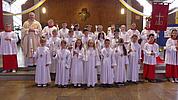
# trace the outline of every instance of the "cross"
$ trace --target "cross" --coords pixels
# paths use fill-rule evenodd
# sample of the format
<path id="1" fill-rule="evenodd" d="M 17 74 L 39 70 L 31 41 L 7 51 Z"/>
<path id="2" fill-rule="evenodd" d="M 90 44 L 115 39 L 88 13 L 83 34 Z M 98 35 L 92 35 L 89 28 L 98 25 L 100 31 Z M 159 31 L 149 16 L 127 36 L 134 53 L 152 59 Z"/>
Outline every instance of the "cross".
<path id="1" fill-rule="evenodd" d="M 162 25 L 163 23 L 163 21 L 161 21 L 161 18 L 165 18 L 164 17 L 163 15 L 162 17 L 160 11 L 159 14 L 155 16 L 158 18 L 158 21 L 156 21 L 156 25 Z"/>

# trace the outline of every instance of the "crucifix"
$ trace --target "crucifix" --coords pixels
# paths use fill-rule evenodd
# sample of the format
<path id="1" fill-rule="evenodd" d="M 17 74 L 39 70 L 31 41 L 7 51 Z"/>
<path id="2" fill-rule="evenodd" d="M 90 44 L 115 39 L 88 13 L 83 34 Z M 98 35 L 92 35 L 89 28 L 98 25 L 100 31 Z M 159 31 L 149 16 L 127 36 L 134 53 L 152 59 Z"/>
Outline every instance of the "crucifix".
<path id="1" fill-rule="evenodd" d="M 156 18 L 158 18 L 158 22 L 157 20 L 155 24 L 158 25 L 163 25 L 163 21 L 161 21 L 161 18 L 165 18 L 164 17 L 163 15 L 162 17 L 160 11 L 158 15 L 156 15 Z"/>

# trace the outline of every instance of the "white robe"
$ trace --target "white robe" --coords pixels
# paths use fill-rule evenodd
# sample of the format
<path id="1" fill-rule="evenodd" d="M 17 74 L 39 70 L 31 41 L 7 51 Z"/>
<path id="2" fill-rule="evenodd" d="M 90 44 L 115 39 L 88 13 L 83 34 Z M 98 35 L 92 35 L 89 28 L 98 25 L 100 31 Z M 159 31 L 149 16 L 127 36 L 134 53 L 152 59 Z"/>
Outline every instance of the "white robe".
<path id="1" fill-rule="evenodd" d="M 178 65 L 178 62 L 176 58 L 177 58 L 176 55 L 177 57 L 178 53 L 176 49 L 177 41 L 178 40 L 174 40 L 171 38 L 169 38 L 166 43 L 166 49 L 165 62 L 167 64 L 174 65 Z"/>
<path id="2" fill-rule="evenodd" d="M 124 32 L 120 32 L 119 34 L 119 38 L 121 38 L 125 41 L 123 42 L 128 42 L 126 43 L 130 42 L 130 37 L 126 31 Z"/>
<path id="3" fill-rule="evenodd" d="M 132 41 L 129 45 L 128 51 L 130 48 L 132 51 L 128 53 L 129 63 L 129 65 L 127 69 L 127 80 L 131 80 L 131 81 L 135 82 L 139 81 L 139 70 L 140 66 L 139 61 L 141 58 L 141 47 L 138 43 L 134 43 Z"/>
<path id="4" fill-rule="evenodd" d="M 78 84 L 76 83 L 83 84 L 84 80 L 83 82 L 84 78 L 83 79 L 84 72 L 83 74 L 84 69 L 83 62 L 84 52 L 83 47 L 80 51 L 79 48 L 75 48 L 77 49 L 73 49 L 72 56 L 71 72 L 71 82 L 74 84 Z M 77 52 L 78 53 L 78 57 L 76 53 L 75 56 L 73 52 Z"/>
<path id="5" fill-rule="evenodd" d="M 68 36 L 69 30 L 68 28 L 61 28 L 59 31 L 59 37 L 62 38 L 66 38 Z"/>
<path id="6" fill-rule="evenodd" d="M 77 39 L 74 37 L 67 37 L 69 38 L 65 38 L 65 40 L 67 43 L 67 47 L 73 46 L 71 47 L 74 48 L 75 47 L 75 43 Z"/>
<path id="7" fill-rule="evenodd" d="M 16 44 L 18 40 L 17 35 L 16 37 L 16 33 L 12 32 L 1 32 L 0 35 L 1 40 L 0 44 L 1 42 L 0 47 L 0 54 L 5 55 L 12 55 L 17 54 L 17 44 Z M 10 41 L 4 40 L 7 38 L 12 40 Z"/>
<path id="8" fill-rule="evenodd" d="M 138 30 L 134 30 L 130 29 L 127 31 L 128 38 L 129 36 L 128 40 L 130 43 L 131 39 L 131 38 L 134 34 L 138 36 L 138 39 L 140 39 L 140 32 Z"/>
<path id="9" fill-rule="evenodd" d="M 71 54 L 69 50 L 65 49 L 61 49 L 57 51 L 57 54 L 55 58 L 58 60 L 58 65 L 56 69 L 56 73 L 55 84 L 60 85 L 68 85 L 69 81 L 69 70 L 71 66 Z"/>
<path id="10" fill-rule="evenodd" d="M 93 32 L 89 32 L 88 36 L 93 40 L 95 41 L 97 38 L 97 37 Z"/>
<path id="11" fill-rule="evenodd" d="M 57 27 L 53 26 L 54 27 L 49 28 L 49 26 L 45 26 L 43 30 L 42 29 L 42 34 L 46 36 L 46 37 L 48 40 L 51 36 L 52 38 L 52 32 L 55 28 L 57 31 Z"/>
<path id="12" fill-rule="evenodd" d="M 100 65 L 100 61 L 99 56 L 97 50 L 94 49 L 94 48 L 90 48 L 86 51 L 87 52 L 83 54 L 85 54 L 84 59 L 85 63 L 84 70 L 84 80 L 87 85 L 88 86 L 93 85 L 91 86 L 95 86 L 95 85 L 97 82 L 97 70 L 96 66 L 99 66 Z"/>
<path id="13" fill-rule="evenodd" d="M 47 45 L 50 49 L 51 57 L 51 58 L 50 72 L 52 73 L 56 73 L 56 69 L 58 61 L 56 60 L 58 59 L 53 59 L 53 54 L 54 56 L 59 48 L 60 50 L 61 40 L 59 37 L 52 37 L 48 40 Z"/>
<path id="14" fill-rule="evenodd" d="M 116 66 L 116 62 L 114 54 L 114 50 L 110 48 L 104 48 L 101 50 L 102 58 L 101 73 L 101 78 L 100 79 L 102 84 L 113 84 L 114 80 L 114 74 L 112 66 Z"/>
<path id="15" fill-rule="evenodd" d="M 158 44 L 155 43 L 153 44 L 146 43 L 144 46 L 144 51 L 143 49 L 144 53 L 144 61 L 143 62 L 144 64 L 155 65 L 157 64 L 156 59 L 156 58 L 159 54 L 159 48 Z M 152 50 L 155 54 L 156 55 L 151 55 Z"/>
<path id="16" fill-rule="evenodd" d="M 147 44 L 148 35 L 150 34 L 154 34 L 156 39 L 157 37 L 157 35 L 154 30 L 150 30 L 144 29 L 143 31 L 142 29 L 141 36 L 142 42 L 141 43 L 141 47 L 143 51 L 144 45 L 146 42 Z"/>
<path id="17" fill-rule="evenodd" d="M 107 38 L 108 36 L 111 41 L 114 37 L 114 34 L 115 33 L 109 32 L 107 36 Z"/>
<path id="18" fill-rule="evenodd" d="M 82 39 L 83 35 L 82 31 L 74 31 L 74 37 L 78 39 Z"/>
<path id="19" fill-rule="evenodd" d="M 123 46 L 119 46 L 115 48 L 115 57 L 117 65 L 118 66 L 114 67 L 114 80 L 117 84 L 117 82 L 122 82 L 120 83 L 125 82 L 127 81 L 127 75 L 126 64 L 127 66 L 129 62 L 128 61 L 128 56 L 123 54 Z"/>
<path id="20" fill-rule="evenodd" d="M 36 61 L 37 67 L 36 65 L 35 79 L 35 83 L 38 84 L 46 84 L 50 82 L 51 82 L 49 67 L 50 66 L 46 66 L 47 64 L 51 64 L 51 60 L 49 48 L 47 47 L 38 47 L 35 53 L 34 52 L 34 56 Z"/>
<path id="21" fill-rule="evenodd" d="M 119 38 L 113 38 L 111 41 L 111 48 L 113 49 L 117 47 L 118 46 Z"/>

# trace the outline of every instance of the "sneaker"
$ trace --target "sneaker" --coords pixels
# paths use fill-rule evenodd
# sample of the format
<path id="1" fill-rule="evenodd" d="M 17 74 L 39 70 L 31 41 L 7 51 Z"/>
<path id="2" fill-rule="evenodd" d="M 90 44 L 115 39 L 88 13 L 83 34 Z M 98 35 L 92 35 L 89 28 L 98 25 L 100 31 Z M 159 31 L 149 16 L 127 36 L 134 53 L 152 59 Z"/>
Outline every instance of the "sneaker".
<path id="1" fill-rule="evenodd" d="M 74 84 L 74 87 L 77 87 L 77 84 Z"/>
<path id="2" fill-rule="evenodd" d="M 175 83 L 178 83 L 178 78 L 175 78 Z"/>
<path id="3" fill-rule="evenodd" d="M 169 78 L 169 80 L 172 84 L 173 83 L 175 82 L 173 78 Z"/>

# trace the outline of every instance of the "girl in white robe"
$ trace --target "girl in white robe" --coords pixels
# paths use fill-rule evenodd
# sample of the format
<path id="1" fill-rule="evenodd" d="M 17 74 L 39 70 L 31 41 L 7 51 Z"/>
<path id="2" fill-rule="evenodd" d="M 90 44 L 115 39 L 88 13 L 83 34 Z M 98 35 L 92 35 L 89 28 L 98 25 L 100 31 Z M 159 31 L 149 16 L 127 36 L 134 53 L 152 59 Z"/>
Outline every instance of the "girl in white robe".
<path id="1" fill-rule="evenodd" d="M 36 67 L 35 78 L 35 82 L 39 88 L 41 86 L 46 87 L 49 82 L 51 82 L 49 67 L 50 63 L 51 65 L 51 60 L 49 48 L 44 45 L 46 45 L 46 41 L 44 37 L 43 36 L 40 40 L 41 46 L 37 48 L 37 49 L 33 56 L 34 56 L 34 57 L 36 61 L 37 66 Z"/>
<path id="2" fill-rule="evenodd" d="M 178 57 L 178 46 L 177 33 L 178 35 L 177 30 L 172 30 L 171 34 L 171 38 L 168 39 L 166 43 L 166 54 L 165 58 L 166 68 L 166 77 L 169 78 L 169 81 L 174 83 L 175 81 L 177 84 L 178 80 L 178 69 L 177 65 L 178 67 L 178 63 L 177 59 L 178 61 L 177 55 Z"/>
<path id="3" fill-rule="evenodd" d="M 115 49 L 115 57 L 117 65 L 118 66 L 114 67 L 114 82 L 117 84 L 125 84 L 123 83 L 127 82 L 127 74 L 128 60 L 127 52 L 126 48 L 124 44 L 124 40 L 121 38 L 120 37 L 118 44 L 118 45 Z"/>
<path id="4" fill-rule="evenodd" d="M 57 61 L 57 59 L 53 59 L 53 55 L 56 54 L 57 50 L 61 48 L 60 47 L 61 40 L 58 36 L 57 37 L 58 33 L 56 29 L 52 31 L 52 36 L 48 41 L 47 45 L 50 49 L 51 55 L 51 62 L 50 69 L 50 73 L 56 73 Z"/>
<path id="5" fill-rule="evenodd" d="M 127 69 L 127 77 L 128 79 L 126 80 L 131 81 L 134 83 L 137 83 L 139 80 L 139 71 L 141 60 L 141 47 L 139 43 L 138 42 L 138 37 L 137 35 L 133 35 L 131 38 L 131 42 L 128 46 L 128 51 L 129 65 Z"/>
<path id="6" fill-rule="evenodd" d="M 74 83 L 74 87 L 78 86 L 78 87 L 82 86 L 80 85 L 83 84 L 83 78 L 84 80 L 83 75 L 84 73 L 83 72 L 84 68 L 83 70 L 83 64 L 84 50 L 82 47 L 82 43 L 81 39 L 78 39 L 75 44 L 75 47 L 72 51 L 72 58 L 71 73 L 71 81 L 73 85 Z"/>
<path id="7" fill-rule="evenodd" d="M 114 74 L 113 70 L 114 72 L 113 68 L 117 65 L 116 64 L 114 53 L 114 50 L 110 48 L 110 41 L 111 40 L 107 39 L 105 41 L 105 47 L 101 50 L 102 60 L 101 71 L 100 82 L 104 85 L 109 85 L 113 84 L 114 80 Z"/>
<path id="8" fill-rule="evenodd" d="M 58 65 L 56 69 L 56 73 L 55 84 L 59 86 L 57 87 L 67 87 L 67 86 L 69 83 L 69 71 L 71 63 L 71 54 L 69 50 L 67 49 L 66 48 L 66 44 L 67 44 L 65 40 L 62 40 L 61 43 L 61 49 L 58 50 L 56 55 L 54 55 L 54 58 L 58 60 Z"/>
<path id="9" fill-rule="evenodd" d="M 98 53 L 96 49 L 95 48 L 95 43 L 91 38 L 88 42 L 88 48 L 86 52 L 84 53 L 85 55 L 84 60 L 86 64 L 85 65 L 85 70 L 86 72 L 84 73 L 86 77 L 85 78 L 87 79 L 85 79 L 87 86 L 88 87 L 92 86 L 93 88 L 97 82 L 97 66 L 101 65 L 100 64 L 99 54 Z"/>

